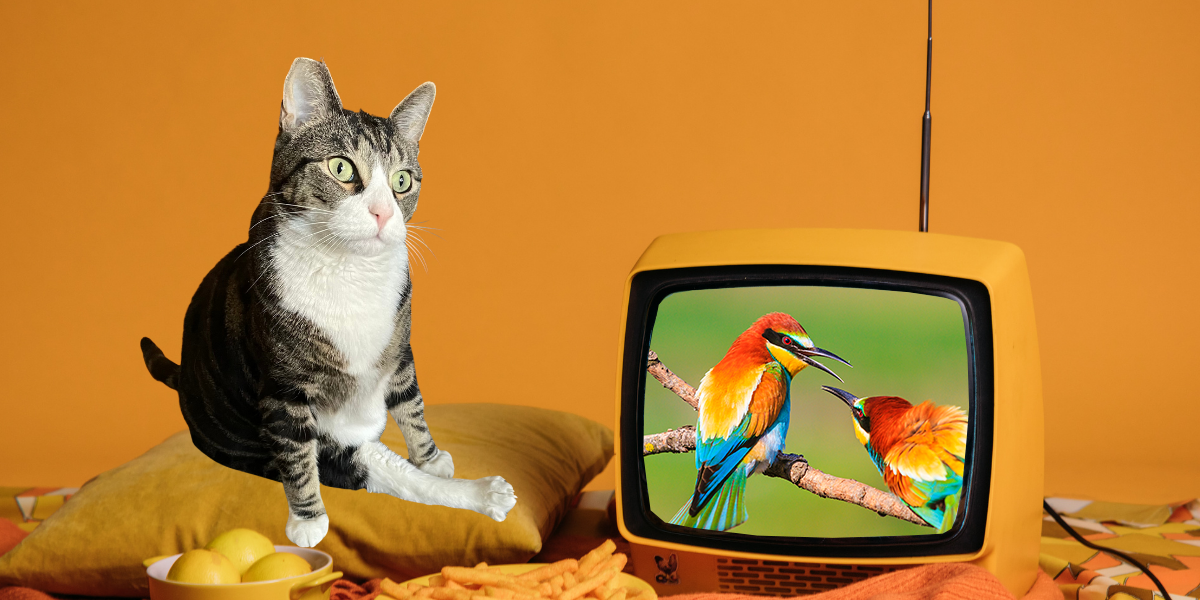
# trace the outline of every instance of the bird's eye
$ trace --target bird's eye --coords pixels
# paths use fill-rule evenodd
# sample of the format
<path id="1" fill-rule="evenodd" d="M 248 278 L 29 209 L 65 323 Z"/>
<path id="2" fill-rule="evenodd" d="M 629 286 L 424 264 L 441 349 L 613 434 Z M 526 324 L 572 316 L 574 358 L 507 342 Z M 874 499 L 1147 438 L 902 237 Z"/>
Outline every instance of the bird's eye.
<path id="1" fill-rule="evenodd" d="M 340 182 L 347 183 L 353 180 L 354 176 L 354 168 L 352 163 L 347 159 L 340 157 L 335 157 L 328 160 L 328 167 L 331 174 Z"/>
<path id="2" fill-rule="evenodd" d="M 412 177 L 411 172 L 402 170 L 403 171 L 398 171 L 391 176 L 391 186 L 395 193 L 405 193 L 412 187 Z"/>
<path id="3" fill-rule="evenodd" d="M 785 337 L 783 339 L 783 344 L 786 345 L 790 345 L 793 343 L 792 342 L 791 338 Z"/>

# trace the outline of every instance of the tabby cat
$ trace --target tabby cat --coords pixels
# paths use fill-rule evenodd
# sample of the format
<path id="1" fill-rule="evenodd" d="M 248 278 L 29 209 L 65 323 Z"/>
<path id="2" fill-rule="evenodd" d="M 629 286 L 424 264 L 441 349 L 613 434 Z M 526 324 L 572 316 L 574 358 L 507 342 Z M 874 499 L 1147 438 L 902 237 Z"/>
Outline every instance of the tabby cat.
<path id="1" fill-rule="evenodd" d="M 148 337 L 140 343 L 151 376 L 178 391 L 180 406 L 195 445 L 219 464 L 281 482 L 290 508 L 286 534 L 297 546 L 312 547 L 327 534 L 328 520 L 318 485 L 390 494 L 403 500 L 473 510 L 501 522 L 517 500 L 510 485 L 498 476 L 473 480 L 453 479 L 453 458 L 435 445 L 427 427 L 410 345 L 411 293 L 406 237 L 422 184 L 417 147 L 436 94 L 432 82 L 419 86 L 384 119 L 343 109 L 328 70 L 322 62 L 298 58 L 286 78 L 268 192 L 253 214 L 248 241 L 235 247 L 205 276 L 185 315 L 181 365 L 173 364 Z M 400 427 L 408 447 L 407 461 L 379 442 L 389 413 Z"/>

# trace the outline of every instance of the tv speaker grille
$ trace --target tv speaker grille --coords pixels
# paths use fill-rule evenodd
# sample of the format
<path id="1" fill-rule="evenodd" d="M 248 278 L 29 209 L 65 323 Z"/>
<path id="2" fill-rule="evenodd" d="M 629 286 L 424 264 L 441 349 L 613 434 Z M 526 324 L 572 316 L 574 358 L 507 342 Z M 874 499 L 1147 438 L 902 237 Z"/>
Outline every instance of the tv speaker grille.
<path id="1" fill-rule="evenodd" d="M 868 565 L 797 563 L 748 559 L 717 558 L 718 589 L 723 592 L 777 596 L 793 596 L 814 594 L 842 587 L 872 576 L 908 568 L 908 565 Z"/>

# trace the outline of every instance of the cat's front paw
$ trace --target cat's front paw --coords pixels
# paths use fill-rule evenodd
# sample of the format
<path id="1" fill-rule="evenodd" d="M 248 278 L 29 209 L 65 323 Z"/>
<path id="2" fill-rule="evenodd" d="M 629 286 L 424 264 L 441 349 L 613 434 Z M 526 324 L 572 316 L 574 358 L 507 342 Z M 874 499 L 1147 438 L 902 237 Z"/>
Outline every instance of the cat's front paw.
<path id="1" fill-rule="evenodd" d="M 476 510 L 498 522 L 504 521 L 509 511 L 515 506 L 517 498 L 511 485 L 502 478 L 497 476 L 492 476 L 475 480 L 479 497 L 480 505 Z"/>
<path id="2" fill-rule="evenodd" d="M 419 469 L 428 474 L 442 478 L 452 478 L 454 473 L 454 466 L 451 454 L 443 450 L 439 449 L 435 457 L 418 466 Z"/>
<path id="3" fill-rule="evenodd" d="M 328 516 L 323 514 L 311 519 L 304 519 L 290 513 L 285 530 L 288 539 L 298 546 L 309 548 L 316 546 L 327 534 L 329 523 Z"/>

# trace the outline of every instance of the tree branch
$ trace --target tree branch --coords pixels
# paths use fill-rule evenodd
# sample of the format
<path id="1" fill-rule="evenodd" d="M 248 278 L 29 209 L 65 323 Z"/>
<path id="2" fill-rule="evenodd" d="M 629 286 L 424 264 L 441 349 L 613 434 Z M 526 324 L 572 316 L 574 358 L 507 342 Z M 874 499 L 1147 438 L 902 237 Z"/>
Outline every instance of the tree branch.
<path id="1" fill-rule="evenodd" d="M 779 452 L 774 463 L 764 471 L 764 475 L 785 479 L 800 488 L 824 498 L 831 498 L 860 506 L 883 516 L 890 516 L 926 527 L 930 526 L 894 495 L 854 480 L 841 478 L 827 474 L 810 465 L 803 456 Z M 664 453 L 682 453 L 693 452 L 696 446 L 695 427 L 689 425 L 659 433 L 643 436 L 643 456 Z M 675 375 L 660 361 L 652 350 L 648 358 L 647 370 L 665 386 L 694 408 L 698 408 L 694 388 Z"/>
<path id="2" fill-rule="evenodd" d="M 695 450 L 695 426 L 688 425 L 656 434 L 644 436 L 643 456 L 661 453 L 687 453 Z"/>
<path id="3" fill-rule="evenodd" d="M 677 395 L 694 409 L 698 411 L 698 401 L 695 389 L 668 369 L 658 358 L 654 351 L 649 351 L 647 371 L 665 387 Z"/>
<path id="4" fill-rule="evenodd" d="M 931 526 L 918 516 L 905 504 L 893 495 L 852 479 L 846 479 L 827 474 L 809 465 L 803 456 L 785 453 L 780 453 L 773 464 L 763 474 L 786 479 L 798 487 L 824 498 L 831 498 L 860 506 L 883 516 L 890 516 L 923 526 Z"/>

